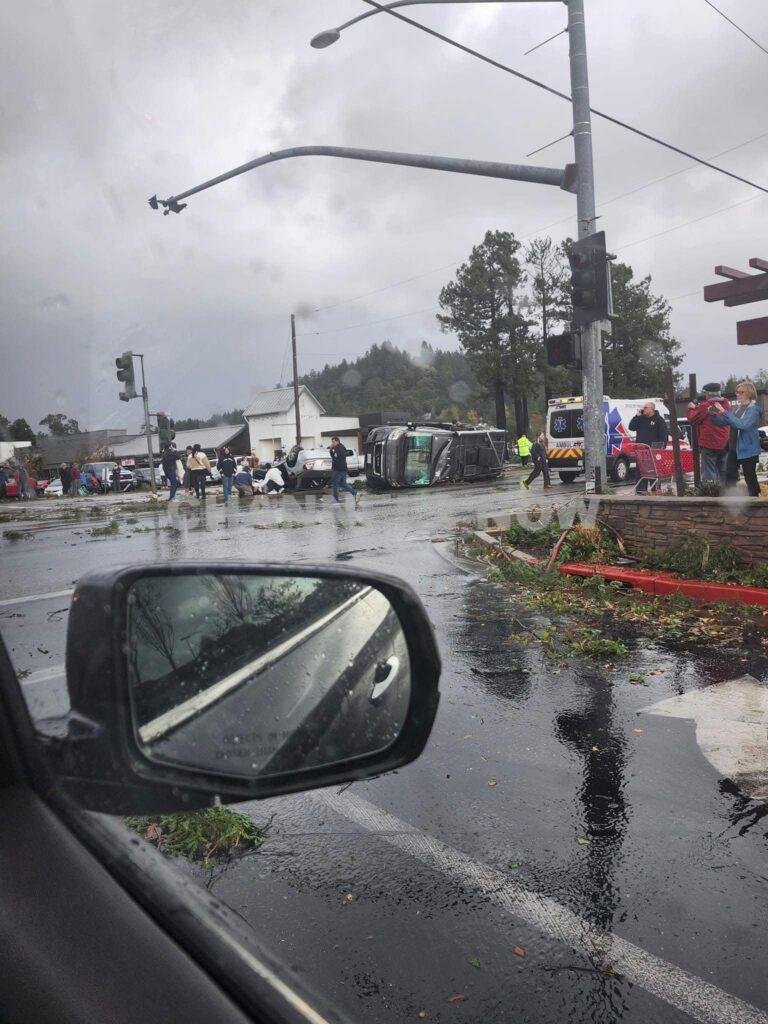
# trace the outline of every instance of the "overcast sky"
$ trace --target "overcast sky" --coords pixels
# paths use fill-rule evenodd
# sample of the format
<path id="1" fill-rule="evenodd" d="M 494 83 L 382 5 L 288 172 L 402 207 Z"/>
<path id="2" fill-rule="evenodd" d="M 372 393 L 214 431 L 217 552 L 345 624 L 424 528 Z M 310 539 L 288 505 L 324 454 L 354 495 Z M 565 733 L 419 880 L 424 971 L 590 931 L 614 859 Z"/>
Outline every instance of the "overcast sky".
<path id="1" fill-rule="evenodd" d="M 50 410 L 73 415 L 85 426 L 136 426 L 141 404 L 118 402 L 113 357 L 128 348 L 145 353 L 152 407 L 180 417 L 245 405 L 254 391 L 288 379 L 289 312 L 297 310 L 301 371 L 356 356 L 385 338 L 415 353 L 422 340 L 455 347 L 434 322 L 438 291 L 488 228 L 512 230 L 518 237 L 574 235 L 575 198 L 554 188 L 319 158 L 278 162 L 194 197 L 181 215 L 164 217 L 148 208 L 147 196 L 173 194 L 269 150 L 308 144 L 346 145 L 559 166 L 573 159 L 570 139 L 528 160 L 525 154 L 570 130 L 569 105 L 381 14 L 351 28 L 327 51 L 310 49 L 310 37 L 365 10 L 360 0 L 152 0 L 12 0 L 0 6 L 0 179 L 2 183 L 2 360 L 0 412 L 36 422 Z M 594 126 L 598 206 L 611 248 L 673 302 L 673 330 L 686 351 L 685 371 L 698 371 L 700 382 L 768 366 L 768 350 L 736 348 L 735 320 L 765 313 L 765 304 L 727 310 L 700 297 L 718 262 L 745 269 L 750 256 L 768 257 L 768 195 L 703 168 L 693 168 L 611 204 L 618 194 L 689 166 L 685 159 L 598 120 Z M 768 57 L 700 0 L 586 0 L 592 104 L 705 157 L 739 146 L 717 162 L 768 186 Z M 414 8 L 409 15 L 568 92 L 567 36 L 526 57 L 523 52 L 565 26 L 565 8 L 557 2 Z M 719 0 L 723 10 L 768 46 L 768 4 L 763 0 Z"/>

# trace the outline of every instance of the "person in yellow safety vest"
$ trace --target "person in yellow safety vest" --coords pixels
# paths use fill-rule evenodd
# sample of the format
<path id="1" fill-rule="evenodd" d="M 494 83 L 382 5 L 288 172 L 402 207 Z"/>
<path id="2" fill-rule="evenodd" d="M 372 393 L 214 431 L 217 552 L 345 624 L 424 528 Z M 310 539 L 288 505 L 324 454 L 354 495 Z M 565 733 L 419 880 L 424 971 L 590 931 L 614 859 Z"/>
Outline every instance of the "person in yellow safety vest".
<path id="1" fill-rule="evenodd" d="M 517 441 L 517 451 L 523 466 L 527 466 L 530 456 L 532 445 L 532 443 L 524 433 Z"/>

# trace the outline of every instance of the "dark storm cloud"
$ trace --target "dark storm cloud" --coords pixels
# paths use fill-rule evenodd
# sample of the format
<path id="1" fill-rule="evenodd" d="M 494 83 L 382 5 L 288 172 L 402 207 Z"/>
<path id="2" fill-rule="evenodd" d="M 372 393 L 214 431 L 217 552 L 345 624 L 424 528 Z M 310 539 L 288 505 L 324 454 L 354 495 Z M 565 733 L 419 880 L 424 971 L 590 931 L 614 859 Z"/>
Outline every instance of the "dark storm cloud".
<path id="1" fill-rule="evenodd" d="M 357 27 L 326 52 L 309 49 L 310 36 L 361 11 L 359 0 L 209 3 L 77 0 L 14 2 L 2 6 L 0 75 L 3 212 L 3 378 L 0 412 L 35 422 L 48 411 L 64 410 L 87 424 L 136 422 L 139 405 L 118 406 L 113 358 L 126 347 L 146 352 L 152 396 L 179 417 L 245 403 L 253 390 L 276 383 L 282 370 L 291 309 L 298 312 L 304 368 L 355 355 L 385 337 L 416 352 L 421 338 L 448 345 L 430 313 L 438 290 L 488 227 L 512 229 L 522 238 L 548 228 L 555 238 L 573 233 L 574 200 L 558 190 L 312 157 L 271 166 L 194 198 L 182 216 L 161 217 L 145 205 L 149 194 L 170 195 L 268 150 L 317 142 L 526 162 L 525 153 L 569 130 L 569 106 L 380 15 Z M 650 0 L 644 5 L 587 0 L 593 104 L 708 157 L 768 130 L 763 98 L 768 59 L 698 0 Z M 602 208 L 602 224 L 619 254 L 670 297 L 699 290 L 720 261 L 740 266 L 761 252 L 768 198 L 704 169 L 695 169 Z M 418 9 L 415 16 L 562 89 L 568 86 L 565 36 L 526 58 L 521 53 L 565 24 L 561 4 Z M 768 362 L 758 351 L 735 351 L 733 324 L 745 311 L 706 307 L 697 295 L 675 301 L 674 329 L 689 351 L 690 368 L 713 378 Z M 598 202 L 685 166 L 686 161 L 604 123 L 595 122 Z M 767 137 L 721 158 L 723 164 L 761 182 L 768 181 Z M 768 38 L 768 13 L 762 0 L 726 5 L 757 38 Z M 566 141 L 530 160 L 557 167 L 572 158 Z M 743 200 L 744 205 L 646 242 L 648 237 Z M 358 296 L 365 298 L 314 314 L 312 310 Z M 415 277 L 403 287 L 380 291 L 387 283 Z"/>

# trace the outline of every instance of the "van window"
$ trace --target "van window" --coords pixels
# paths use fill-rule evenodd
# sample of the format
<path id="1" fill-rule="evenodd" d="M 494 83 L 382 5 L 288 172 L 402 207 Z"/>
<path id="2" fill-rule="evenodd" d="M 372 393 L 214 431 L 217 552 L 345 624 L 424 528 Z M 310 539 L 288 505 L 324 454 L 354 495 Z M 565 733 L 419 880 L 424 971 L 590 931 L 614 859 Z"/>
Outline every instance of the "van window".
<path id="1" fill-rule="evenodd" d="M 549 429 L 549 435 L 553 440 L 568 438 L 582 438 L 584 434 L 583 409 L 578 407 L 573 409 L 555 410 L 550 410 Z"/>
<path id="2" fill-rule="evenodd" d="M 414 434 L 408 438 L 405 464 L 404 483 L 408 485 L 428 485 L 430 481 L 430 470 L 432 435 L 428 434 Z"/>

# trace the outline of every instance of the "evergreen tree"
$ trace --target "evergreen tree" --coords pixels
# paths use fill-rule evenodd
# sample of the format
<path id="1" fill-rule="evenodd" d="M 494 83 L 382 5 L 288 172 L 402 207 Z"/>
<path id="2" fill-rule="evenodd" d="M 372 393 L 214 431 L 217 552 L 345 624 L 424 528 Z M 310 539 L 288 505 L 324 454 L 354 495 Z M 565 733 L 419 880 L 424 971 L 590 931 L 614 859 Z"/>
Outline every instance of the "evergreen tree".
<path id="1" fill-rule="evenodd" d="M 14 441 L 28 441 L 34 444 L 37 442 L 37 436 L 28 423 L 24 418 L 16 418 L 9 426 L 10 439 Z"/>
<path id="2" fill-rule="evenodd" d="M 670 305 L 665 299 L 652 293 L 650 275 L 634 283 L 632 267 L 622 263 L 614 263 L 612 270 L 612 279 L 614 314 L 610 336 L 605 337 L 603 345 L 603 362 L 605 391 L 613 396 L 634 397 L 664 395 L 666 388 L 665 373 L 669 365 L 676 372 L 682 361 L 681 345 L 670 333 Z"/>
<path id="3" fill-rule="evenodd" d="M 540 344 L 529 332 L 529 322 L 521 310 L 523 270 L 517 255 L 521 244 L 510 231 L 487 231 L 482 243 L 473 248 L 468 261 L 460 266 L 453 281 L 443 286 L 438 301 L 445 312 L 437 315 L 442 329 L 456 334 L 479 383 L 494 400 L 497 426 L 504 430 L 507 426 L 505 395 L 509 391 L 516 397 L 522 397 L 529 391 L 536 377 L 536 365 Z M 520 423 L 521 409 L 516 405 L 517 431 L 527 428 L 527 423 Z"/>
<path id="4" fill-rule="evenodd" d="M 77 420 L 60 413 L 52 414 L 47 415 L 39 421 L 39 425 L 48 427 L 51 435 L 56 436 L 64 436 L 77 434 L 81 432 L 79 424 Z"/>

